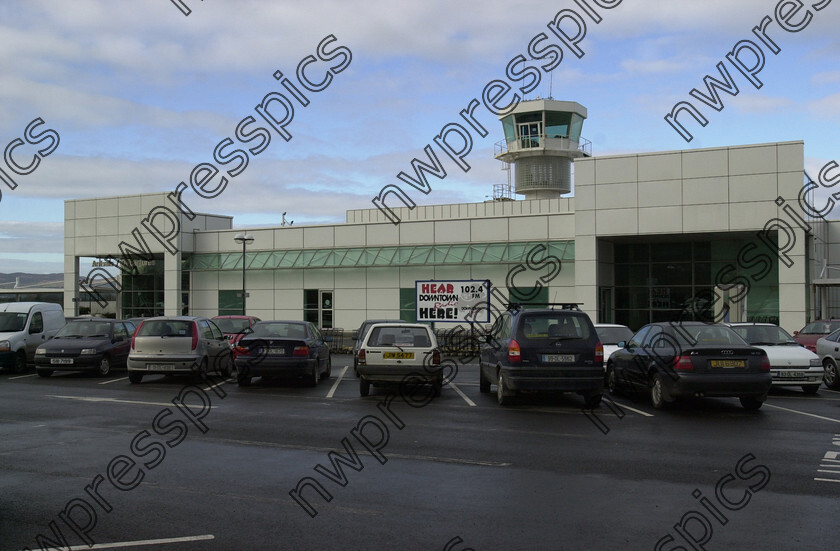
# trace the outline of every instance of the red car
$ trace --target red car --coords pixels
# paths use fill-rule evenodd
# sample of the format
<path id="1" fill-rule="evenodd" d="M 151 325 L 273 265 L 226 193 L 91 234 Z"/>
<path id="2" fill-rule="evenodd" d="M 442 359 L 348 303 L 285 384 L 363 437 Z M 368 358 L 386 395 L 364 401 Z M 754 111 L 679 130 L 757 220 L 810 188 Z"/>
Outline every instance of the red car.
<path id="1" fill-rule="evenodd" d="M 816 343 L 820 338 L 824 337 L 840 328 L 840 320 L 834 319 L 829 320 L 820 320 L 809 323 L 799 331 L 794 331 L 793 336 L 798 343 L 813 352 L 816 352 Z"/>
<path id="2" fill-rule="evenodd" d="M 259 317 L 243 315 L 220 315 L 212 318 L 224 335 L 231 343 L 235 347 L 236 345 L 243 336 L 257 322 L 262 320 Z"/>

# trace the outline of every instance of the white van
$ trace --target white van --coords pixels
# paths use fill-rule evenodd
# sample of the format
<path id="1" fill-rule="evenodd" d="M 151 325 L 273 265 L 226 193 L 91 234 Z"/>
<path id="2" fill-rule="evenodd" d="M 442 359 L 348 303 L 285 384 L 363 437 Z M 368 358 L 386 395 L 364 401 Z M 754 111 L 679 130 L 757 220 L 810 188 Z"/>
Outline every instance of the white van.
<path id="1" fill-rule="evenodd" d="M 54 303 L 36 302 L 15 302 L 13 303 L 0 303 L 0 367 L 9 368 L 15 373 L 19 373 L 25 370 L 27 363 L 33 362 L 36 348 L 41 344 L 52 338 L 65 324 L 64 312 L 62 306 Z"/>

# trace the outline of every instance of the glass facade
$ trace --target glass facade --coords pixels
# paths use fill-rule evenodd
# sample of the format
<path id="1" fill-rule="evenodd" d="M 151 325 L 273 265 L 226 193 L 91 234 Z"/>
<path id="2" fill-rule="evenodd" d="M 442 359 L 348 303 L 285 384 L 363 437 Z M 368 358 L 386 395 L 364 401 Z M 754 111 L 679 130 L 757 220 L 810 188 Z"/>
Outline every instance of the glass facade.
<path id="1" fill-rule="evenodd" d="M 274 251 L 248 252 L 246 256 L 246 265 L 248 270 L 296 268 L 320 268 L 394 266 L 482 264 L 513 263 L 524 261 L 527 252 L 537 245 L 543 244 L 549 249 L 546 253 L 565 261 L 574 261 L 574 240 L 543 242 L 509 242 L 442 245 L 429 245 L 318 249 L 298 249 Z M 242 270 L 242 252 L 232 253 L 206 253 L 194 254 L 185 261 L 185 270 Z"/>
<path id="2" fill-rule="evenodd" d="M 164 294 L 163 259 L 157 259 L 149 263 L 136 263 L 137 273 L 121 273 L 122 297 L 122 318 L 144 317 L 159 316 L 164 314 Z"/>
<path id="3" fill-rule="evenodd" d="M 683 319 L 692 312 L 709 319 L 713 317 L 711 301 L 716 283 L 731 283 L 737 281 L 748 281 L 748 294 L 745 300 L 748 321 L 779 323 L 778 288 L 778 260 L 776 256 L 767 254 L 761 258 L 773 259 L 767 270 L 759 270 L 752 261 L 744 262 L 743 256 L 739 261 L 739 250 L 755 240 L 734 238 L 724 240 L 615 243 L 615 287 L 614 292 L 615 322 L 637 329 L 647 323 Z M 759 250 L 752 253 L 754 257 L 766 251 Z M 767 271 L 763 278 L 757 276 Z"/>

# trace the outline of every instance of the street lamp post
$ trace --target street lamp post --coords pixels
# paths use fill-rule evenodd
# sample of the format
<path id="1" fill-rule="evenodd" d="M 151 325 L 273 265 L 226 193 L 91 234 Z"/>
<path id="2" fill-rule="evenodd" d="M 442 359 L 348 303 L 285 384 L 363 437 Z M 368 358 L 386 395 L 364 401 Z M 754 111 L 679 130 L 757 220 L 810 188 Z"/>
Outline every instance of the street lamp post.
<path id="1" fill-rule="evenodd" d="M 241 243 L 243 252 L 242 257 L 242 316 L 246 315 L 246 264 L 245 260 L 246 246 L 254 242 L 254 238 L 251 234 L 245 233 L 238 233 L 234 239 L 236 243 Z"/>

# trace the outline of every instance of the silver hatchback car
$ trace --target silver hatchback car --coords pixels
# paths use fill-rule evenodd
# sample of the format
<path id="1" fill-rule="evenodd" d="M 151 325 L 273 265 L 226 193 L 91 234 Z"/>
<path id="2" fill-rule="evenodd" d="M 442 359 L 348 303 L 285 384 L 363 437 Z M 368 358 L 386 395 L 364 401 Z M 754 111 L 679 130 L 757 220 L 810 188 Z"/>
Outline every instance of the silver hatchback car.
<path id="1" fill-rule="evenodd" d="M 224 377 L 230 376 L 234 364 L 231 345 L 216 324 L 207 318 L 187 316 L 161 317 L 145 319 L 136 330 L 131 342 L 131 347 L 127 363 L 129 381 L 134 384 L 139 383 L 146 374 L 197 374 L 204 376 L 210 371 L 215 371 Z"/>

